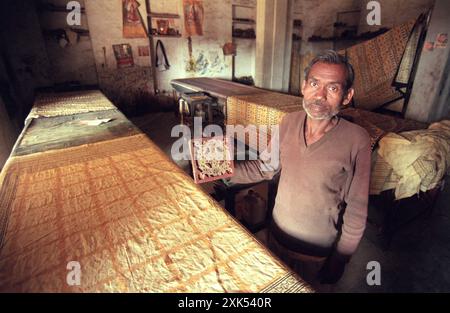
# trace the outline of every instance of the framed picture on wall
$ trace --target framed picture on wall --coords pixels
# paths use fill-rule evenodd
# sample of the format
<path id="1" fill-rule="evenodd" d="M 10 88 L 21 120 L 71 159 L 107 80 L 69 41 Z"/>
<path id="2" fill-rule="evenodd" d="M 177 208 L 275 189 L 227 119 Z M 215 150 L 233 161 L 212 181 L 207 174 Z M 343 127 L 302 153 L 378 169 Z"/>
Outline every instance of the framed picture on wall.
<path id="1" fill-rule="evenodd" d="M 112 46 L 117 63 L 117 67 L 119 68 L 130 67 L 134 66 L 134 62 L 132 53 L 132 49 L 130 44 L 118 44 Z"/>
<path id="2" fill-rule="evenodd" d="M 159 19 L 155 22 L 157 22 L 157 30 L 158 34 L 165 35 L 169 34 L 168 33 L 169 25 L 169 21 L 165 19 Z"/>
<path id="3" fill-rule="evenodd" d="M 149 46 L 138 46 L 138 55 L 141 57 L 149 56 L 150 54 L 149 50 Z"/>

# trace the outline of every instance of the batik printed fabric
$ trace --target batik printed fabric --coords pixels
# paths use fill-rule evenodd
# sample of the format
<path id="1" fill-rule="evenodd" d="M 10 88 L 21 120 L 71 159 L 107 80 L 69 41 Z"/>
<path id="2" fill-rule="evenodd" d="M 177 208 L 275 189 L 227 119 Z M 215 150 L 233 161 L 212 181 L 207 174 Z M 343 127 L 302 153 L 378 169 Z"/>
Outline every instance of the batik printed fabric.
<path id="1" fill-rule="evenodd" d="M 354 102 L 356 107 L 368 110 L 372 110 L 394 100 L 402 97 L 402 95 L 393 85 L 394 79 L 396 75 L 406 47 L 410 34 L 416 20 L 413 20 L 396 27 L 375 38 L 349 48 L 344 51 L 354 68 L 355 72 L 355 80 L 353 88 L 355 89 Z"/>

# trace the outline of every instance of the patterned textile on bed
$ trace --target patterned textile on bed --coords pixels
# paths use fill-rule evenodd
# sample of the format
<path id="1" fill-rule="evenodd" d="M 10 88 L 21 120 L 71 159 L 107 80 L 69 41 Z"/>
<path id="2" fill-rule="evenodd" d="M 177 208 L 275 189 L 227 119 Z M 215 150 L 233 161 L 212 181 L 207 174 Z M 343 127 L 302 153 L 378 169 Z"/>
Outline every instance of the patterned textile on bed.
<path id="1" fill-rule="evenodd" d="M 412 130 L 423 129 L 427 128 L 428 124 L 427 123 L 419 122 L 413 120 L 397 118 L 392 116 L 381 114 L 360 109 L 350 108 L 345 108 L 338 114 L 348 120 L 364 128 L 370 134 L 372 150 L 375 148 L 379 140 L 386 134 L 390 132 L 395 133 Z"/>
<path id="2" fill-rule="evenodd" d="M 379 148 L 373 160 L 370 191 L 371 194 L 378 194 L 385 190 L 395 189 L 395 198 L 400 199 L 410 197 L 422 191 L 426 191 L 434 188 L 438 186 L 445 174 L 450 174 L 450 120 L 445 120 L 440 122 L 431 124 L 428 129 L 403 132 L 399 134 L 389 133 L 382 138 L 379 143 Z"/>
<path id="3" fill-rule="evenodd" d="M 394 78 L 396 75 L 412 30 L 416 20 L 413 20 L 393 28 L 387 32 L 372 39 L 348 48 L 340 52 L 346 54 L 354 68 L 355 72 L 355 80 L 354 87 L 355 91 L 354 102 L 356 107 L 365 109 L 372 110 L 398 98 L 403 95 L 393 87 Z M 411 56 L 408 52 L 407 56 Z"/>
<path id="4" fill-rule="evenodd" d="M 97 90 L 92 90 L 90 91 L 82 91 L 58 93 L 50 93 L 38 95 L 33 107 L 27 119 L 42 117 L 51 117 L 55 116 L 68 115 L 98 111 L 116 109 L 116 108 L 103 94 L 103 93 Z"/>

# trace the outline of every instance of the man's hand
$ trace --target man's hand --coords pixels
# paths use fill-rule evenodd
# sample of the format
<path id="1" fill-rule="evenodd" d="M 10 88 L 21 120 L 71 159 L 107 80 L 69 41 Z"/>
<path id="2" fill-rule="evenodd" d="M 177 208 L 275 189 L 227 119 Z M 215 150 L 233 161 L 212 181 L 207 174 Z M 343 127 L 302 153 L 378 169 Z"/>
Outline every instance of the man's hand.
<path id="1" fill-rule="evenodd" d="M 338 282 L 342 276 L 345 270 L 345 266 L 350 257 L 342 255 L 337 252 L 333 252 L 327 259 L 319 273 L 319 279 L 322 284 L 334 284 Z"/>

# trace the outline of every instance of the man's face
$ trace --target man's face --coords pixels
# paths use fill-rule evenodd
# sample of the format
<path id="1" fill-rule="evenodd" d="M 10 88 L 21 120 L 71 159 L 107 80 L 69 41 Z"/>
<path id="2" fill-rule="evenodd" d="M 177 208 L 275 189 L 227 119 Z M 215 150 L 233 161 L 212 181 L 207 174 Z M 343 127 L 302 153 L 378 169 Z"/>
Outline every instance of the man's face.
<path id="1" fill-rule="evenodd" d="M 330 119 L 337 114 L 338 114 L 342 106 L 349 104 L 354 93 L 354 89 L 345 90 L 346 74 L 346 68 L 342 65 L 319 62 L 313 65 L 308 75 L 308 79 L 303 82 L 302 88 L 302 92 L 304 96 L 303 101 L 303 107 L 310 118 L 318 120 Z"/>

